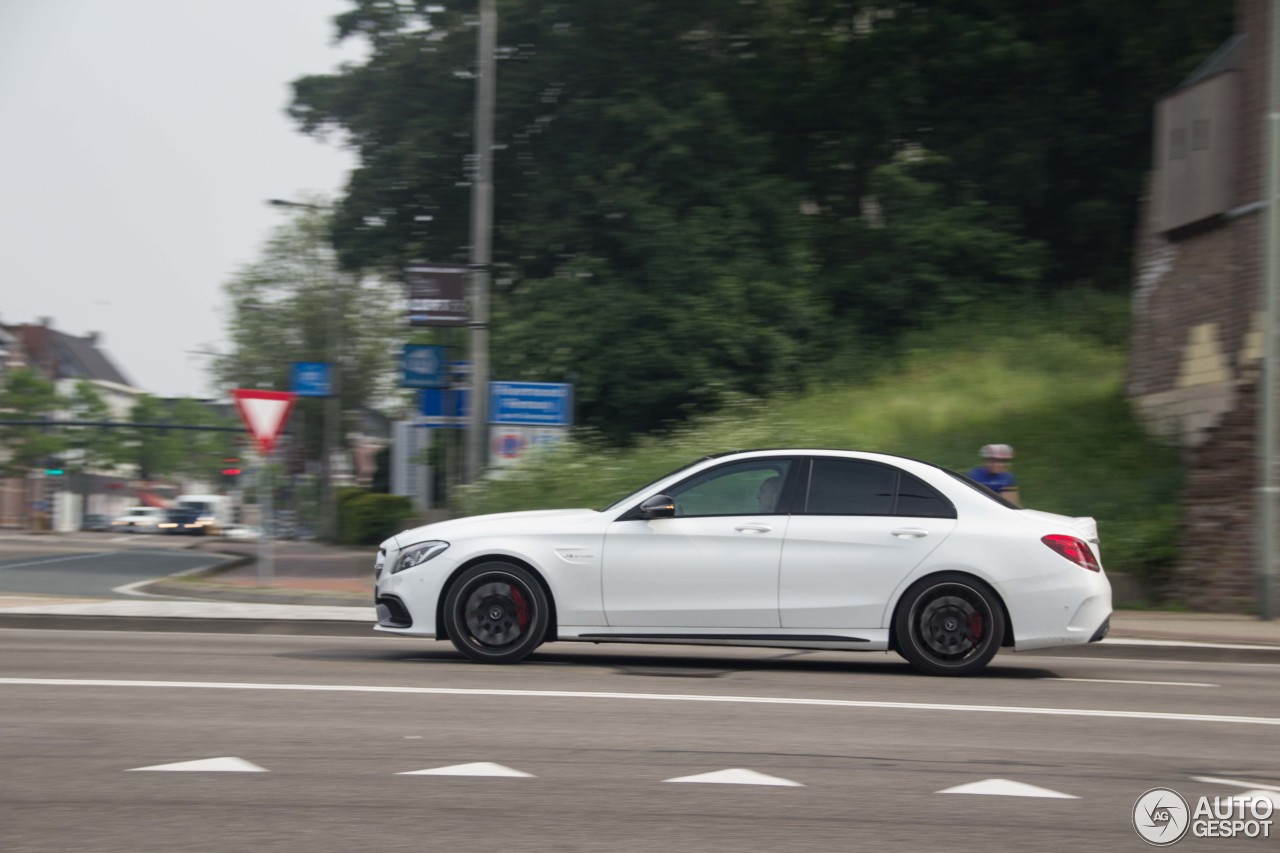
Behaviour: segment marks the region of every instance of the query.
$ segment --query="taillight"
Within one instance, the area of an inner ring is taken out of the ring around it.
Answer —
[[[1042,542],[1053,550],[1073,563],[1085,569],[1096,572],[1101,571],[1101,567],[1087,543],[1075,537],[1064,535],[1051,534],[1042,537]]]

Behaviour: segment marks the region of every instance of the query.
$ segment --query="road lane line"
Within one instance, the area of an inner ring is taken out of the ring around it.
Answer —
[[[49,563],[60,562],[98,557],[108,556],[117,553],[112,551],[105,551],[79,555],[50,558],[13,564],[4,564],[0,565],[0,570],[25,567]]]
[[[963,705],[928,703],[722,695],[495,689],[268,683],[161,681],[94,679],[20,678],[0,677],[0,685],[244,690],[460,696],[485,696],[515,698],[573,698],[641,701],[668,701],[737,704],[755,704],[890,710],[909,710],[1125,719],[1178,722],[1199,722],[1280,726],[1280,718],[1203,714],[1013,706]]]
[[[1042,677],[1035,680],[1050,681],[1123,684],[1128,685],[1161,686],[1197,687],[1216,687],[1220,685],[1209,683],[1130,680],[1090,678],[1056,677]]]

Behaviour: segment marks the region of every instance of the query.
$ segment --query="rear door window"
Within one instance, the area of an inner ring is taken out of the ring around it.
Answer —
[[[802,504],[804,513],[814,515],[904,516],[911,517],[956,518],[954,506],[943,495],[916,476],[891,466],[859,460],[817,457],[813,459],[808,487]]]

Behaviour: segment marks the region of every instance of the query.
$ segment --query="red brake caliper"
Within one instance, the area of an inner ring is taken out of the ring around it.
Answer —
[[[528,629],[530,619],[529,606],[522,592],[513,585],[510,591],[511,598],[516,607],[516,620],[522,632]]]
[[[981,640],[984,630],[984,620],[982,614],[975,611],[970,615],[968,627],[970,636],[975,642]]]

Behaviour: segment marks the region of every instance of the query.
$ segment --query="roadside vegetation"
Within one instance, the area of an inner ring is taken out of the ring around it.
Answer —
[[[1066,299],[1005,304],[905,339],[906,346],[872,376],[849,378],[832,375],[826,386],[794,396],[734,399],[719,412],[637,440],[632,448],[617,448],[588,431],[460,494],[460,508],[466,514],[558,507],[601,507],[699,456],[729,450],[772,447],[817,447],[871,450],[917,457],[963,473],[976,465],[978,447],[991,441],[1013,444],[1024,503],[1030,508],[1098,518],[1106,568],[1157,582],[1175,555],[1181,471],[1178,452],[1146,435],[1121,392],[1125,361],[1122,299]]]

